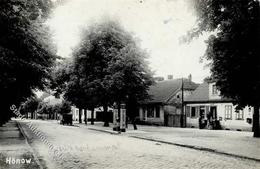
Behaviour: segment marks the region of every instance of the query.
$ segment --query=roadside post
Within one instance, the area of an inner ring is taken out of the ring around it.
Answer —
[[[120,107],[120,130],[121,132],[125,132],[126,130],[126,105],[125,104],[121,104]]]
[[[113,105],[113,131],[119,131],[120,130],[119,119],[118,110],[118,106],[115,102]]]

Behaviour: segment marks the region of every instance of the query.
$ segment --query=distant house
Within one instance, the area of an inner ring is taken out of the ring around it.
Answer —
[[[187,127],[208,128],[217,128],[239,130],[252,130],[252,121],[253,107],[246,107],[242,110],[236,110],[236,105],[232,105],[232,100],[227,98],[222,97],[216,87],[215,83],[203,83],[186,99],[184,101],[185,105],[186,121]]]
[[[73,119],[74,121],[78,121],[79,119],[79,111],[81,111],[81,116],[82,122],[85,118],[85,113],[84,113],[86,110],[84,109],[78,110],[80,109],[74,106],[72,106],[72,111]],[[99,108],[95,108],[94,111],[93,117],[95,121],[103,121],[104,116],[103,113],[103,107],[97,107]],[[91,119],[91,110],[87,110],[87,113],[86,112],[87,118],[87,120],[90,121]],[[112,108],[108,107],[108,113],[112,114],[110,113],[114,110]]]
[[[191,81],[191,75],[188,80],[187,78],[184,79],[174,79],[168,78],[169,80],[158,81],[155,85],[151,86],[149,90],[149,94],[151,98],[145,101],[140,103],[139,110],[139,119],[141,123],[161,125],[176,127],[180,127],[185,125],[185,119],[182,114],[182,94],[184,97],[184,99],[191,94],[197,87],[199,85]]]
[[[91,118],[91,112],[90,110],[80,109],[74,105],[71,106],[72,120],[75,121],[79,121],[79,113],[81,110],[81,118],[82,122],[84,121],[85,117],[85,111],[87,112],[86,115],[88,122]],[[43,92],[39,97],[45,104],[53,106],[59,104],[61,104],[63,100],[63,97],[59,98],[57,98],[49,93],[45,92]],[[100,116],[102,116],[103,108],[101,107],[99,107],[94,109],[94,121],[99,120],[101,119],[96,119]],[[43,119],[49,119],[48,115],[44,114],[39,114],[38,112],[38,117],[42,118]],[[59,119],[60,117],[61,116],[55,113],[53,118],[55,119]],[[112,110],[111,108],[107,108],[109,109],[107,110],[111,112]]]

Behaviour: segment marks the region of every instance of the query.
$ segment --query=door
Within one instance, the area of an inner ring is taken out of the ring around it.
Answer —
[[[220,129],[221,127],[219,121],[217,119],[217,108],[216,106],[212,106],[211,105],[209,114],[208,119],[209,124],[208,122],[209,126],[210,124],[209,128],[214,129]]]
[[[168,114],[167,117],[167,126],[172,127],[181,127],[181,115],[179,114]]]
[[[212,118],[212,120],[216,120],[217,118],[217,107],[215,106],[211,107],[210,108],[210,115]]]
[[[206,127],[207,125],[207,121],[206,116],[205,112],[206,114],[206,107],[204,106],[200,106],[199,111],[199,128],[202,129]]]

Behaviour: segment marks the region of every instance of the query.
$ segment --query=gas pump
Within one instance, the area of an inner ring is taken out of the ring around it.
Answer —
[[[120,107],[120,130],[121,132],[125,132],[126,130],[126,105],[125,104],[121,104]]]
[[[119,119],[118,106],[115,102],[113,105],[113,131],[119,131],[120,130]]]

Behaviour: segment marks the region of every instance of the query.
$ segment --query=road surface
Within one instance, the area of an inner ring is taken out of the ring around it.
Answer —
[[[84,127],[68,126],[63,126],[55,122],[36,120],[24,120],[19,122],[38,158],[44,168],[54,169],[63,168],[68,169],[72,168],[83,169],[99,169],[103,168],[116,169],[136,169],[140,168],[145,169],[154,169],[158,168],[163,169],[173,168],[188,169],[221,169],[225,168],[230,169],[253,169],[260,168],[260,162],[238,158],[202,151],[160,143],[133,138],[127,136],[117,135],[91,130]]]

